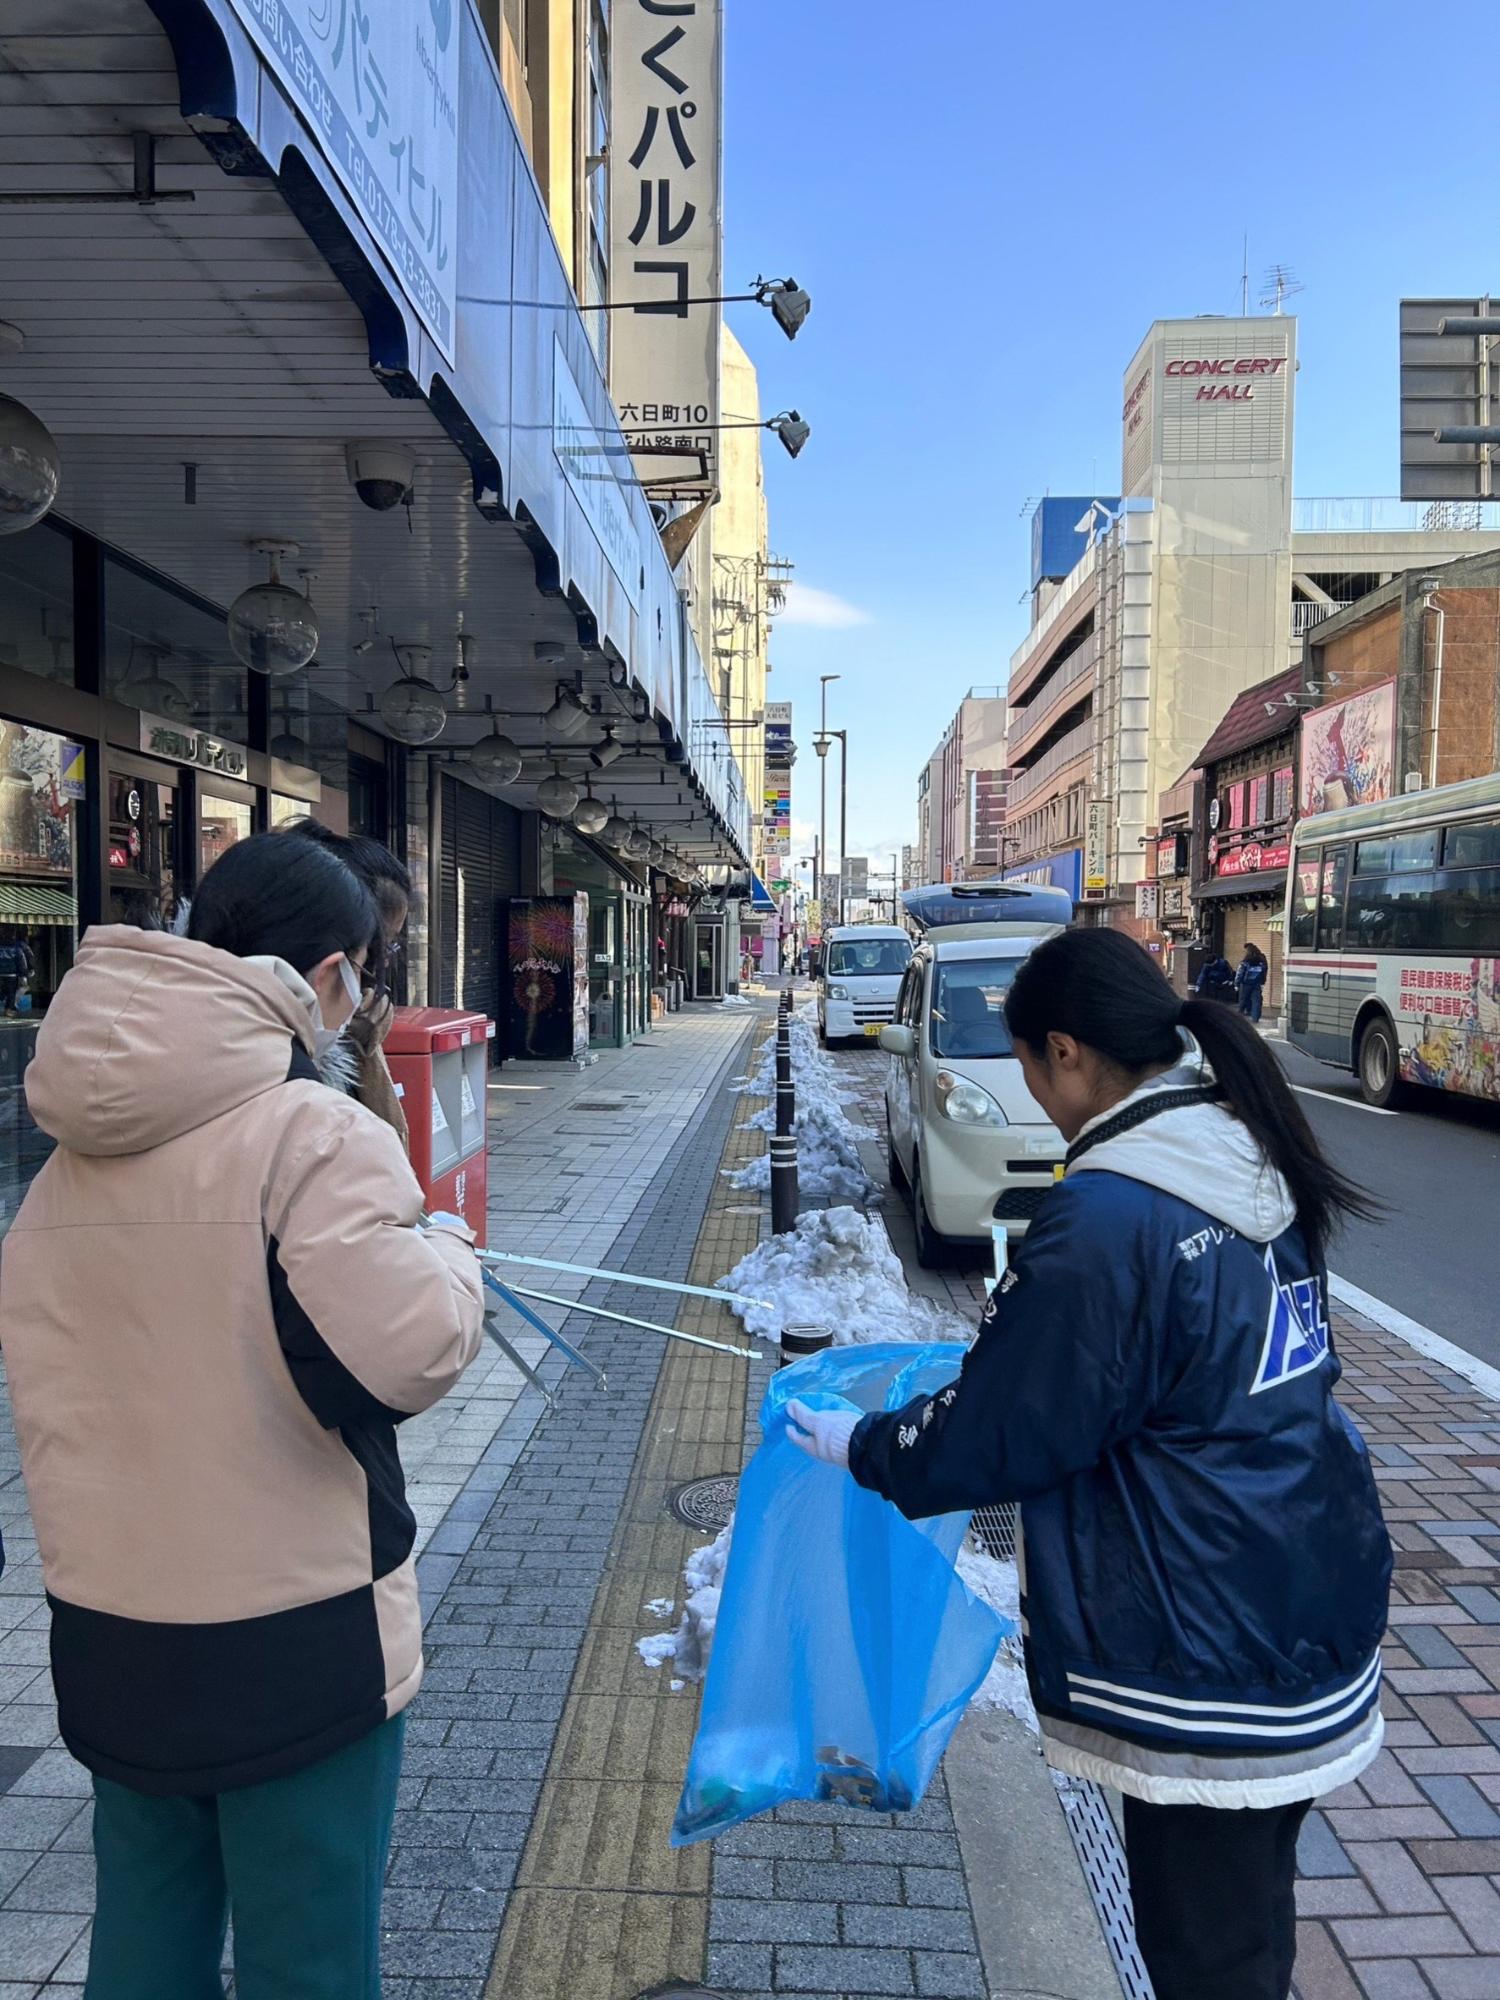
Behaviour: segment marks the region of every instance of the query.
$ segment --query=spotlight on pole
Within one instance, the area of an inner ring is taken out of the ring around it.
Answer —
[[[797,458],[810,437],[810,426],[796,410],[790,410],[768,421],[765,427],[776,436],[793,459]]]
[[[776,322],[789,340],[794,339],[810,313],[812,301],[809,294],[792,279],[788,278],[780,281],[756,280],[754,295],[758,303],[769,306]]]

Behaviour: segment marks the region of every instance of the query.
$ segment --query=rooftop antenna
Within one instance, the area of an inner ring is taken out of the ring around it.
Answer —
[[[1302,292],[1305,288],[1289,267],[1277,263],[1267,271],[1263,283],[1263,289],[1259,302],[1262,306],[1271,310],[1275,316],[1281,316],[1285,299]]]
[[[1248,259],[1248,232],[1243,236],[1242,249],[1241,301],[1241,317],[1249,317],[1249,284]]]

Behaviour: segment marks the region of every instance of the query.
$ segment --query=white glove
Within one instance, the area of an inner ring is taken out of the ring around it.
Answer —
[[[786,1414],[789,1420],[788,1436],[799,1448],[818,1461],[847,1469],[850,1437],[862,1418],[856,1411],[813,1410],[797,1399],[787,1404]]]
[[[428,1214],[425,1219],[425,1225],[429,1230],[438,1229],[447,1232],[462,1231],[467,1237],[472,1234],[470,1226],[462,1216],[449,1211],[435,1211]]]

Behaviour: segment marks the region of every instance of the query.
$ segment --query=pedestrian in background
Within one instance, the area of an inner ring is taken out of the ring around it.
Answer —
[[[311,840],[337,854],[368,887],[377,905],[387,970],[399,956],[410,911],[412,884],[408,870],[385,845],[366,835],[341,835],[308,817],[291,822],[281,830],[285,836]],[[407,1121],[383,1049],[395,1018],[395,1004],[383,985],[378,991],[369,989],[345,1028],[343,1039],[353,1065],[348,1079],[351,1094],[395,1130],[405,1148],[409,1140]]]
[[[1043,1205],[993,1296],[956,1383],[893,1414],[868,1416],[790,1406],[796,1441],[916,1518],[1021,1501],[1027,1670],[1047,1755],[1054,1767],[1121,1790],[1137,1938],[1158,2000],[1287,2000],[1295,1953],[1294,1852],[1309,1801],[1357,1778],[1381,1748],[1380,1678],[1391,1556],[1366,1450],[1332,1396],[1339,1372],[1327,1322],[1326,1240],[1342,1213],[1367,1211],[1362,1197],[1325,1161],[1269,1047],[1235,1012],[1199,998],[1180,1002],[1145,952],[1121,931],[1071,929],[1039,947],[1019,970],[1005,1005],[1007,1022],[1030,1093],[1069,1143],[1066,1177]]]
[[[1200,970],[1195,988],[1198,997],[1222,1003],[1233,1003],[1236,991],[1234,970],[1224,956],[1216,952],[1206,960]]]
[[[382,938],[373,895],[337,855],[312,842],[261,834],[234,845],[203,879],[185,937],[121,927],[91,929],[43,1024],[25,1086],[35,1122],[57,1141],[8,1234],[0,1277],[0,1325],[26,1482],[52,1614],[52,1667],[64,1744],[93,1773],[98,1887],[86,2000],[220,2000],[225,1917],[232,1914],[239,2000],[379,2000],[380,1901],[401,1759],[404,1711],[421,1682],[421,1615],[395,1424],[442,1397],[479,1348],[483,1297],[470,1231],[452,1215],[419,1226],[423,1195],[391,1130],[320,1080],[317,1063],[380,974]]]
[[[1268,971],[1268,960],[1255,944],[1247,942],[1241,962],[1234,974],[1235,989],[1238,997],[1239,1011],[1253,1022],[1259,1022],[1262,1014],[1263,993]]]
[[[35,972],[35,962],[29,946],[21,933],[9,928],[0,937],[0,1008],[8,1018],[16,1013],[18,998]]]

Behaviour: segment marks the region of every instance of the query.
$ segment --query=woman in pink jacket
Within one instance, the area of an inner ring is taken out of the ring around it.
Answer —
[[[58,1142],[7,1237],[0,1281],[0,1329],[52,1615],[52,1663],[63,1742],[94,1776],[98,1892],[87,2000],[217,2000],[225,1918],[232,1913],[241,2000],[379,2000],[379,1898],[394,1808],[405,1710],[422,1677],[420,1609],[395,1426],[451,1388],[481,1342],[482,1290],[470,1233],[457,1217],[421,1224],[422,1195],[393,1130],[320,1078],[318,1061],[380,972],[381,932],[372,896],[339,857],[312,843],[265,835],[236,844],[203,879],[186,938],[119,927],[91,929],[47,1016],[26,1082],[32,1116]]]

